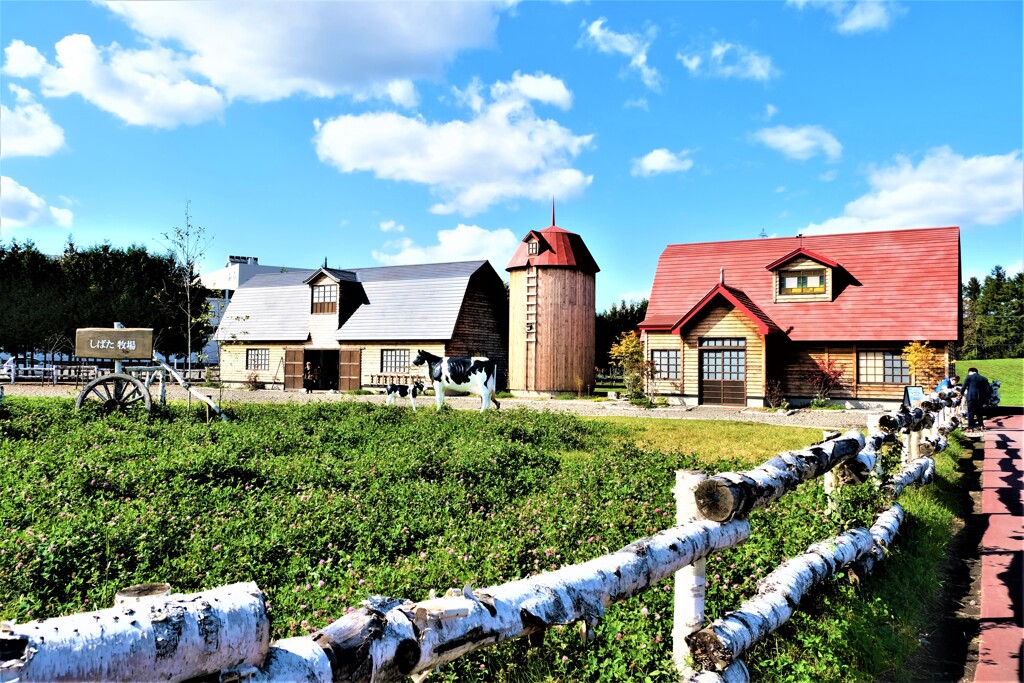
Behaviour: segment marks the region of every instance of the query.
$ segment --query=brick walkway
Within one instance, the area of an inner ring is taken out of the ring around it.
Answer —
[[[1018,409],[1015,414],[989,418],[984,435],[984,464],[982,474],[982,517],[986,524],[981,544],[981,604],[979,657],[974,682],[1018,682],[1024,680],[1024,604],[1024,499],[1024,466],[1022,462],[1022,434],[1024,430],[1024,414]]]

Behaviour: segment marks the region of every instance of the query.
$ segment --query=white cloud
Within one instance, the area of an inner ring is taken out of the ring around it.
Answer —
[[[391,112],[379,112],[340,116],[318,125],[314,139],[318,157],[345,173],[372,171],[378,178],[424,184],[443,200],[429,209],[436,214],[459,212],[467,216],[485,210],[496,202],[517,198],[544,199],[554,195],[564,199],[579,195],[593,179],[571,166],[576,157],[591,144],[592,135],[577,136],[556,122],[538,117],[529,100],[558,103],[572,96],[558,95],[559,88],[539,75],[528,81],[514,79],[508,83],[496,83],[489,91],[497,99],[484,103],[478,84],[471,84],[461,99],[477,104],[469,121],[432,122]]]
[[[47,59],[34,47],[30,46],[19,40],[13,40],[9,46],[5,48],[5,63],[2,71],[9,76],[20,78],[39,76],[47,66]]]
[[[778,108],[770,103],[766,105],[764,115],[764,120],[767,121],[774,117],[778,112]]]
[[[532,75],[523,75],[516,71],[510,83],[496,82],[491,88],[491,97],[496,100],[533,100],[547,104],[551,104],[565,110],[571,108],[573,98],[572,94],[561,80],[547,74],[539,73]]]
[[[647,52],[656,32],[653,28],[648,31],[646,36],[633,33],[617,33],[604,27],[606,19],[602,17],[588,25],[584,23],[584,35],[580,41],[592,45],[604,54],[620,54],[630,59],[629,67],[638,73],[643,83],[649,88],[658,91],[660,84],[660,75],[658,71],[647,63]]]
[[[189,67],[187,60],[170,50],[159,47],[138,51],[124,49],[115,43],[104,49],[96,48],[89,36],[77,34],[65,37],[56,44],[56,67],[47,63],[33,66],[40,81],[42,95],[61,98],[76,93],[96,106],[120,118],[129,124],[171,128],[184,124],[196,124],[221,115],[225,104],[223,97],[213,88],[188,79]],[[25,47],[17,50],[16,64],[33,61],[25,56],[29,50]],[[20,67],[19,73],[27,73],[29,69]],[[8,61],[12,55],[8,49]]]
[[[403,106],[408,106],[407,91],[389,92],[385,84],[439,76],[445,64],[463,50],[492,46],[502,4],[479,2],[426,2],[404,3],[338,2],[265,2],[243,3],[198,2],[113,2],[106,5],[148,40],[178,44],[189,56],[190,66],[232,99],[271,101],[299,93],[320,97],[379,93],[384,83],[384,93]]]
[[[8,176],[1,176],[0,181],[0,228],[7,230],[37,226],[55,225],[59,227],[70,228],[73,221],[73,213],[69,210],[48,206],[46,201]]]
[[[897,229],[920,227],[997,225],[1020,215],[1024,207],[1021,189],[1024,184],[1024,166],[1020,150],[1003,155],[964,157],[945,146],[929,150],[916,166],[907,156],[896,156],[891,165],[871,169],[867,177],[872,191],[846,204],[842,216],[805,227],[804,234]]]
[[[441,230],[437,233],[438,243],[428,246],[419,246],[407,237],[384,245],[385,251],[373,251],[372,256],[378,262],[385,265],[402,265],[422,263],[433,263],[488,259],[500,274],[518,245],[519,241],[511,231],[505,228],[490,231],[475,225],[458,224],[454,229]]]
[[[695,163],[687,157],[689,150],[683,150],[676,154],[663,147],[652,151],[641,158],[633,160],[631,174],[635,176],[649,177],[658,174],[689,171]]]
[[[363,91],[353,94],[353,100],[361,102],[373,99],[382,99],[389,100],[398,106],[411,109],[419,105],[419,97],[414,84],[410,81],[402,79],[373,85]]]
[[[648,102],[646,98],[640,97],[641,98],[630,99],[625,102],[624,105],[625,108],[631,108],[640,109],[644,111],[649,111],[649,107]]]
[[[820,174],[818,179],[824,182],[831,182],[835,180],[838,176],[838,169],[830,169],[830,170]]]
[[[722,41],[717,41],[708,49],[692,51],[688,54],[680,52],[675,56],[692,75],[704,75],[720,78],[734,78],[767,81],[780,75],[780,71],[773,65],[770,57],[763,55],[744,45]]]
[[[381,221],[379,225],[381,232],[404,232],[406,226],[399,224],[393,220],[387,220],[385,221]]]
[[[44,107],[36,102],[29,91],[14,84],[9,84],[10,91],[14,93],[17,103],[13,110],[0,104],[0,158],[23,156],[50,156],[63,147],[64,143],[63,129],[52,121]]]
[[[781,152],[788,158],[800,160],[805,160],[822,153],[831,161],[837,161],[842,155],[842,145],[832,134],[819,126],[807,125],[794,128],[780,125],[759,130],[752,136],[758,141],[773,149]]]
[[[842,0],[787,0],[787,4],[796,7],[801,10],[809,6],[825,10],[836,18],[835,30],[840,33],[849,34],[888,30],[897,16],[904,14],[906,10],[896,3],[879,0],[857,0],[853,2]]]

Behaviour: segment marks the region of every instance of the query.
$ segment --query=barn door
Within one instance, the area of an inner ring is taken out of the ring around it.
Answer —
[[[700,341],[701,373],[700,404],[739,405],[746,405],[745,378],[745,338],[705,338]]]
[[[298,389],[302,389],[303,348],[285,348],[285,390]]]
[[[361,389],[361,349],[348,349],[342,348],[339,353],[339,391],[349,391]]]

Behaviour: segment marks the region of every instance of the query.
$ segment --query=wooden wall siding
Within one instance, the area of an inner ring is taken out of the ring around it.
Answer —
[[[326,314],[312,314],[311,294],[304,310],[295,314],[300,315],[307,315],[309,320],[308,325],[310,334],[310,338],[306,346],[319,349],[336,349],[340,346],[335,338],[339,325],[337,306],[334,313]],[[310,293],[313,286],[326,285],[338,285],[335,281],[325,275],[321,276],[310,283]]]
[[[220,378],[223,383],[246,383],[252,371],[245,369],[246,348],[269,348],[269,370],[263,371],[256,371],[258,380],[270,384],[280,384],[284,382],[285,347],[294,347],[294,343],[261,343],[247,344],[222,342],[220,346]]]
[[[505,306],[505,292],[486,287],[481,276],[477,274],[471,280],[454,328],[451,341],[447,344],[444,355],[453,356],[484,355],[495,360],[498,367],[497,385],[500,390],[508,386],[509,357],[508,352],[508,319]]]
[[[414,366],[410,364],[420,349],[436,355],[445,355],[444,343],[433,341],[404,342],[374,342],[356,345],[346,345],[342,348],[361,348],[361,385],[366,386],[371,384],[371,376],[381,374],[381,351],[385,349],[408,349],[410,363],[407,374],[420,377],[426,377],[428,373],[427,366]]]
[[[805,257],[799,257],[790,261],[772,272],[772,301],[781,303],[792,302],[824,301],[828,302],[832,301],[834,273],[832,268]],[[780,295],[779,275],[780,271],[805,270],[821,270],[825,270],[825,292],[821,294],[805,295]]]
[[[711,309],[684,333],[682,367],[684,394],[696,396],[699,391],[700,368],[699,339],[703,337],[726,338],[738,338],[742,337],[746,339],[746,390],[748,398],[757,399],[764,396],[765,367],[765,345],[764,340],[753,323],[742,313],[730,306],[718,305]]]
[[[510,389],[517,390],[548,392],[576,391],[577,378],[585,386],[594,388],[594,337],[596,316],[595,275],[566,268],[539,268],[535,270],[537,284],[536,341],[527,341],[526,325],[527,321],[526,285],[529,269],[512,271],[510,275]]]
[[[648,383],[648,393],[667,396],[677,396],[684,393],[682,389],[685,379],[684,356],[682,340],[679,335],[666,332],[646,332],[645,337],[645,352],[648,362],[652,359],[652,350],[676,350],[680,352],[680,379],[662,379],[652,378]]]

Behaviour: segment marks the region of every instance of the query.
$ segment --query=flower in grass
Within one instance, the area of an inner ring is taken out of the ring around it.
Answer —
[[[642,615],[647,616],[649,613],[649,611],[647,607],[643,607],[640,611]]]
[[[217,551],[221,549],[221,544],[216,544],[212,549],[213,551]]]
[[[324,586],[325,584],[326,583],[322,580],[319,580],[317,586],[320,587]]]
[[[562,658],[562,662],[568,662],[569,659],[567,655],[563,655]]]

